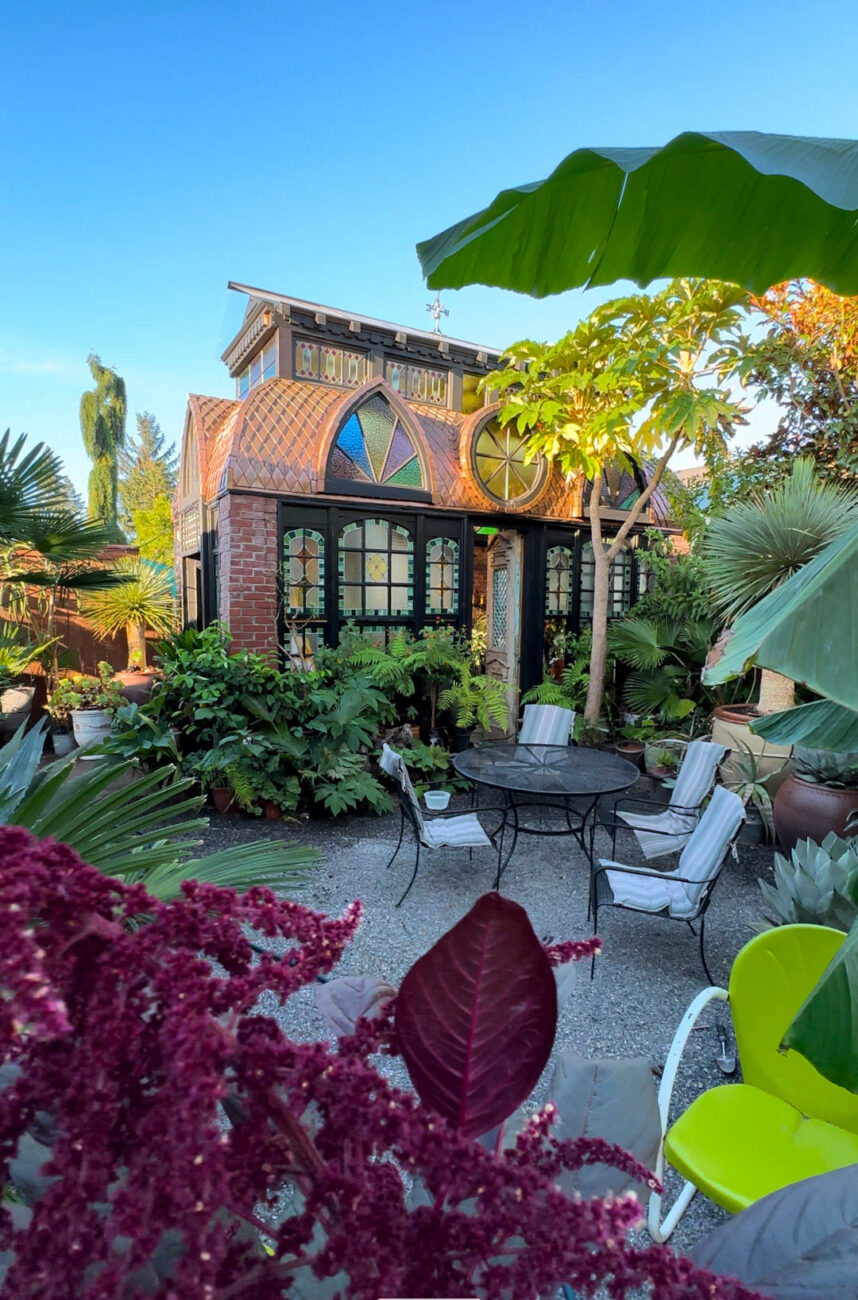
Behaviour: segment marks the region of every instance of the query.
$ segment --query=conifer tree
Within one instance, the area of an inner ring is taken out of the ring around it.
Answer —
[[[91,353],[87,360],[95,385],[94,389],[83,392],[80,407],[80,421],[85,449],[93,464],[89,479],[88,513],[91,518],[102,520],[108,530],[120,541],[122,536],[118,523],[118,455],[124,443],[127,406],[125,381],[113,370],[103,365],[97,354]]]
[[[118,462],[119,478],[120,516],[122,525],[132,536],[135,531],[134,515],[140,511],[151,511],[163,499],[169,501],[176,487],[178,458],[173,444],[168,444],[154,415],[145,411],[137,414],[137,434],[130,436],[125,446],[120,450]]]

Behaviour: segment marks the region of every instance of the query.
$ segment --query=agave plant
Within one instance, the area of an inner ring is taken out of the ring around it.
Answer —
[[[753,926],[759,932],[780,924],[810,923],[848,930],[858,915],[858,908],[853,898],[853,891],[858,878],[858,850],[854,841],[846,840],[831,832],[818,844],[810,839],[799,840],[792,850],[790,860],[776,852],[774,864],[774,886],[760,879],[759,885],[767,906],[766,919]]]
[[[840,753],[796,745],[793,750],[792,761],[796,775],[806,782],[838,788],[858,789],[858,753]]]
[[[0,751],[0,824],[25,826],[40,838],[50,837],[70,845],[89,865],[129,883],[144,882],[149,893],[165,902],[179,896],[183,880],[194,879],[241,889],[264,884],[285,892],[298,888],[310,864],[318,859],[318,850],[269,842],[241,845],[201,857],[192,856],[201,841],[194,836],[209,823],[198,815],[202,799],[188,793],[194,783],[189,779],[175,779],[172,766],[139,776],[130,784],[114,788],[118,779],[137,771],[134,762],[103,760],[81,775],[73,771],[74,755],[39,768],[45,736],[44,721],[25,735],[23,726]]]
[[[787,760],[776,771],[766,773],[765,777],[761,776],[761,772],[764,755],[753,752],[749,746],[736,742],[740,745],[741,753],[733,751],[725,768],[727,774],[723,783],[729,789],[739,795],[745,805],[752,804],[758,811],[768,839],[774,841],[775,833],[772,800],[767,784],[770,779],[778,774],[786,766]]]
[[[166,636],[174,629],[176,622],[175,595],[172,581],[168,570],[139,557],[123,557],[115,562],[112,570],[117,580],[117,585],[88,594],[81,603],[82,614],[100,637],[109,637],[124,629],[127,637],[129,666],[146,667],[146,650],[145,631],[148,626],[160,636]]]

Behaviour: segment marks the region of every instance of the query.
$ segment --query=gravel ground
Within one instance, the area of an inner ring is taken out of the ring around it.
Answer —
[[[362,899],[365,911],[360,931],[335,974],[376,974],[397,986],[412,963],[455,923],[493,883],[495,860],[490,850],[476,851],[471,862],[464,849],[422,854],[418,879],[401,909],[393,906],[410,879],[415,849],[408,837],[390,872],[384,869],[399,836],[399,813],[378,818],[350,816],[333,821],[270,822],[213,814],[205,838],[208,851],[268,837],[319,847],[323,856],[297,898],[316,910],[337,915],[354,898]],[[587,1057],[646,1056],[660,1074],[675,1028],[691,1000],[706,984],[695,939],[684,924],[608,908],[599,917],[603,949],[593,981],[582,967],[574,993],[560,1013],[555,1051],[568,1047]],[[521,837],[502,882],[503,892],[526,908],[538,936],[558,939],[586,937],[592,931],[587,919],[588,862],[574,838]],[[729,857],[707,915],[707,959],[716,982],[726,983],[734,956],[750,936],[749,922],[760,915],[758,877],[771,875],[772,853],[769,847],[740,844],[738,863]],[[715,1008],[709,1008],[689,1043],[674,1098],[675,1114],[704,1089],[725,1081],[716,1061]],[[670,1241],[677,1251],[686,1250],[726,1218],[720,1209],[698,1194]],[[315,1008],[313,988],[292,998],[287,1008],[271,1008],[292,1035],[304,1038],[325,1037],[324,1026]],[[636,862],[631,836],[618,836],[618,859]],[[553,1067],[553,1056],[530,1100],[541,1104]],[[630,793],[652,797],[656,793],[646,777]],[[407,1087],[404,1068],[392,1062],[394,1081]],[[468,806],[461,795],[450,806]],[[610,850],[601,836],[603,856]],[[668,1195],[679,1184],[668,1182]]]

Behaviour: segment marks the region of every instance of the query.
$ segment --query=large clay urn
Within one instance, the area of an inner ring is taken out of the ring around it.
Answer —
[[[843,788],[805,780],[791,772],[779,786],[773,802],[773,813],[778,842],[788,852],[799,839],[809,838],[820,843],[831,830],[841,836],[846,834],[847,822],[853,814],[858,813],[858,789]]]
[[[130,702],[144,704],[151,694],[156,680],[154,673],[129,669],[115,673],[115,680],[121,683],[121,692],[124,698]]]

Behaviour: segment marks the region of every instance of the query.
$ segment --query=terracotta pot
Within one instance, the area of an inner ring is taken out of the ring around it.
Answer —
[[[122,684],[121,694],[127,701],[143,705],[152,692],[156,679],[154,673],[130,670],[115,673],[115,680]]]
[[[642,770],[644,765],[645,746],[644,742],[638,741],[623,741],[615,744],[614,748],[618,755],[632,762]]]
[[[851,815],[858,811],[858,790],[841,788],[806,781],[792,773],[780,784],[773,803],[774,822],[779,843],[788,852],[799,839],[809,838],[820,843],[831,830],[842,837],[846,832],[846,824]]]
[[[221,813],[233,813],[238,811],[233,790],[228,786],[212,786],[210,792],[212,801],[216,810]]]
[[[657,780],[664,780],[674,778],[677,774],[678,769],[660,765],[656,765],[648,768],[648,775]]]
[[[74,739],[81,748],[95,744],[109,736],[112,729],[112,714],[106,710],[96,709],[84,709],[82,710],[71,710],[71,716]],[[85,760],[96,759],[97,755],[82,754],[80,759]]]
[[[273,820],[281,819],[283,815],[283,811],[281,807],[272,801],[266,800],[262,800],[262,806],[263,814],[266,819]]]

